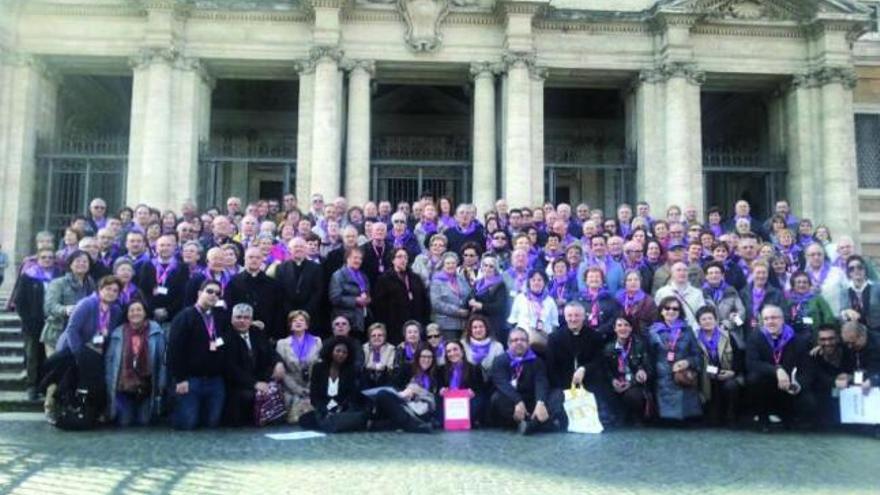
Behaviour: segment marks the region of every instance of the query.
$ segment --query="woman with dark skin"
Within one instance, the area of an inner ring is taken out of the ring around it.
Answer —
[[[359,390],[358,370],[354,366],[354,352],[352,340],[336,336],[320,353],[321,360],[313,366],[310,384],[310,398],[314,411],[300,417],[300,425],[309,429],[317,429],[329,433],[360,430],[366,427],[366,413],[358,406]]]

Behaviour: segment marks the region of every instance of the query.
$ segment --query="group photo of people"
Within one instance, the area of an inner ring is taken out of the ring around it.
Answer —
[[[593,395],[602,428],[687,427],[807,431],[844,429],[839,402],[842,393],[880,394],[880,287],[874,262],[858,253],[852,237],[795,215],[787,201],[778,199],[769,218],[756,218],[747,200],[708,209],[704,218],[690,205],[620,204],[614,212],[579,204],[509,205],[501,198],[487,211],[426,192],[414,202],[349,204],[345,197],[271,198],[247,204],[232,196],[223,205],[200,210],[192,201],[164,212],[143,204],[110,212],[104,199],[96,198],[60,232],[38,232],[33,253],[22,261],[9,303],[22,321],[29,400],[42,400],[47,420],[63,429],[167,424],[176,429],[292,424],[321,432],[396,431],[423,433],[445,430],[451,397],[467,401],[469,428],[503,428],[525,434],[569,431],[565,392],[582,388]],[[879,435],[875,427],[852,429],[853,433]]]

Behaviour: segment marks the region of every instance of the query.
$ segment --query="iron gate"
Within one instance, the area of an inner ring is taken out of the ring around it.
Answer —
[[[621,146],[563,143],[547,143],[545,147],[545,199],[554,203],[565,202],[573,203],[586,202],[592,206],[614,212],[619,204],[633,201],[635,197],[636,183],[636,157],[634,153],[628,153]]]
[[[97,197],[103,198],[107,203],[108,213],[115,212],[124,205],[126,182],[128,150],[128,139],[120,137],[95,139],[63,139],[38,142],[36,159],[37,165],[37,185],[35,197],[37,215],[42,214],[41,228],[60,234],[74,216],[87,214],[90,200]]]
[[[747,149],[708,148],[703,150],[704,203],[707,207],[718,206],[728,214],[732,214],[735,202],[741,198],[750,202],[753,215],[764,218],[772,215],[775,201],[785,197],[785,182],[787,170],[786,155],[771,155]]]
[[[471,163],[469,138],[461,136],[384,136],[373,140],[371,147],[371,198],[391,201],[393,205],[400,201],[414,202],[424,193],[432,193],[435,197],[448,196],[457,204],[471,200],[470,183],[472,170]]]
[[[234,184],[242,172],[249,186],[249,177],[259,173],[277,178],[281,185],[280,191],[281,196],[295,190],[296,166],[296,136],[284,136],[277,139],[256,140],[245,138],[215,138],[200,143],[199,166],[199,183],[198,198],[199,204],[204,206],[219,205],[218,200],[222,202],[241,184]],[[270,198],[249,198],[253,200]],[[248,193],[243,200],[248,201]]]

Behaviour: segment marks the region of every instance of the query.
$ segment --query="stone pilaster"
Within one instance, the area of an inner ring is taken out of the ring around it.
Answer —
[[[547,69],[534,67],[530,73],[531,83],[530,111],[531,125],[531,205],[536,206],[544,203],[544,125],[544,82],[547,76]]]
[[[313,129],[312,116],[314,104],[314,63],[310,60],[305,60],[297,63],[296,68],[299,75],[298,96],[297,150],[296,179],[296,189],[295,193],[299,201],[308,202],[311,189],[311,173],[312,133]]]
[[[33,235],[35,231],[34,198],[37,180],[35,154],[38,139],[49,139],[54,136],[59,76],[38,58],[30,55],[9,52],[0,54],[0,136],[0,182],[3,186],[0,195],[0,242],[12,259],[6,274],[8,279],[14,278],[14,265],[20,258],[31,250]]]
[[[786,137],[787,175],[787,195],[793,211],[799,212],[801,216],[812,219],[816,218],[822,208],[823,188],[814,188],[814,185],[821,183],[820,173],[821,139],[816,138],[820,132],[817,125],[819,120],[818,95],[819,91],[813,78],[806,75],[794,76],[792,83],[786,90],[785,99],[787,131]]]
[[[349,72],[347,125],[346,171],[345,197],[353,204],[363,204],[369,199],[370,187],[370,152],[371,130],[371,82],[375,72],[375,64],[371,61],[362,60],[348,62],[345,67]]]
[[[532,149],[531,72],[534,65],[534,55],[529,53],[507,53],[503,60],[506,70],[504,78],[503,113],[504,134],[503,139],[502,184],[502,194],[511,205],[520,206],[530,204],[534,198],[532,181]]]
[[[145,203],[157,208],[179,208],[182,201],[196,197],[198,185],[198,151],[199,141],[208,137],[210,117],[210,92],[214,83],[200,61],[182,57],[175,50],[146,48],[132,59],[133,81],[126,200],[128,204]]]
[[[474,88],[473,99],[473,136],[472,140],[473,172],[473,185],[472,198],[479,212],[486,212],[492,208],[497,197],[496,184],[496,151],[495,74],[499,67],[489,63],[476,63],[471,65],[470,72],[473,79]]]
[[[341,82],[340,62],[342,55],[342,51],[334,47],[321,46],[312,49],[311,57],[315,65],[313,98],[312,129],[312,151],[310,159],[312,164],[310,176],[310,193],[321,193],[326,197],[334,197],[340,194],[341,150]]]

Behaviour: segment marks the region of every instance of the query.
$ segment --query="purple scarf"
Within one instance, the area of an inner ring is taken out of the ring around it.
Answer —
[[[350,276],[357,284],[362,293],[367,292],[368,289],[366,277],[363,274],[359,269],[353,269],[349,267],[345,267]]]
[[[767,329],[763,327],[761,328],[761,332],[765,338],[772,352],[774,362],[777,366],[781,363],[784,350],[786,345],[793,339],[795,334],[793,329],[788,325],[784,325],[781,335],[775,340]]]
[[[704,346],[711,361],[715,363],[719,361],[718,347],[720,338],[720,330],[717,326],[713,332],[711,339],[706,338],[705,332],[701,330],[698,336],[700,341]]]
[[[492,341],[488,338],[486,338],[484,343],[478,343],[474,340],[470,340],[469,344],[471,352],[471,356],[473,361],[475,365],[481,365],[482,363],[488,355],[490,350]]]
[[[711,291],[711,297],[713,301],[717,304],[721,301],[728,286],[728,285],[723,279],[718,287],[712,287],[708,282],[704,282],[702,286],[704,291]]]
[[[751,294],[752,310],[754,314],[758,314],[763,303],[766,295],[766,289],[760,289],[753,286],[751,288]]]
[[[162,286],[164,285],[170,272],[174,271],[177,267],[178,263],[176,258],[172,257],[169,263],[163,268],[162,264],[158,258],[153,260],[152,263],[155,269],[155,273],[156,281],[157,285]]]
[[[523,365],[527,362],[534,361],[537,357],[533,350],[530,347],[523,356],[519,357],[515,356],[509,348],[506,352],[508,357],[510,361],[510,366],[513,371],[517,374],[521,372]]]
[[[406,229],[403,234],[399,235],[399,236],[392,230],[390,237],[394,248],[402,248],[406,247],[407,243],[413,238],[413,235],[409,229]]]
[[[475,289],[476,295],[481,296],[485,294],[492,288],[503,281],[501,275],[497,274],[491,277],[482,277],[477,280],[475,285]]]
[[[439,219],[441,224],[446,228],[454,228],[456,225],[455,219],[451,216],[447,215],[441,215]]]
[[[22,273],[31,278],[44,283],[47,283],[57,277],[57,270],[55,266],[53,266],[47,269],[42,268],[37,262],[31,262],[26,265],[22,271]]]
[[[616,298],[618,302],[624,310],[624,311],[628,316],[630,313],[630,309],[641,303],[646,298],[646,294],[642,289],[638,289],[632,296],[624,289],[617,291]]]
[[[814,291],[821,291],[821,287],[828,275],[831,267],[829,263],[825,262],[822,266],[818,275],[814,274],[813,270],[805,270],[810,278],[813,286]]]
[[[560,280],[555,277],[551,279],[549,287],[549,292],[556,298],[563,298],[567,295],[565,293],[568,286],[569,281],[574,279],[570,271],[564,278]]]
[[[317,338],[308,333],[305,333],[302,339],[298,341],[297,337],[292,335],[290,342],[291,353],[296,356],[298,363],[302,364],[307,357],[317,341]]]
[[[407,363],[413,361],[415,349],[414,348],[409,342],[405,342],[404,345],[404,352]]]
[[[452,366],[452,371],[450,379],[450,383],[449,388],[457,391],[460,387],[463,373],[463,362],[460,362]]]
[[[438,226],[436,221],[422,220],[421,223],[421,228],[424,233],[428,236],[437,232],[438,230]]]
[[[463,228],[456,222],[453,228],[464,236],[468,236],[474,233],[477,227],[477,221],[471,221],[467,226]]]
[[[514,281],[515,287],[518,292],[524,291],[524,286],[527,280],[528,276],[528,271],[524,271],[521,275],[517,273],[513,267],[506,269],[505,273]]]

